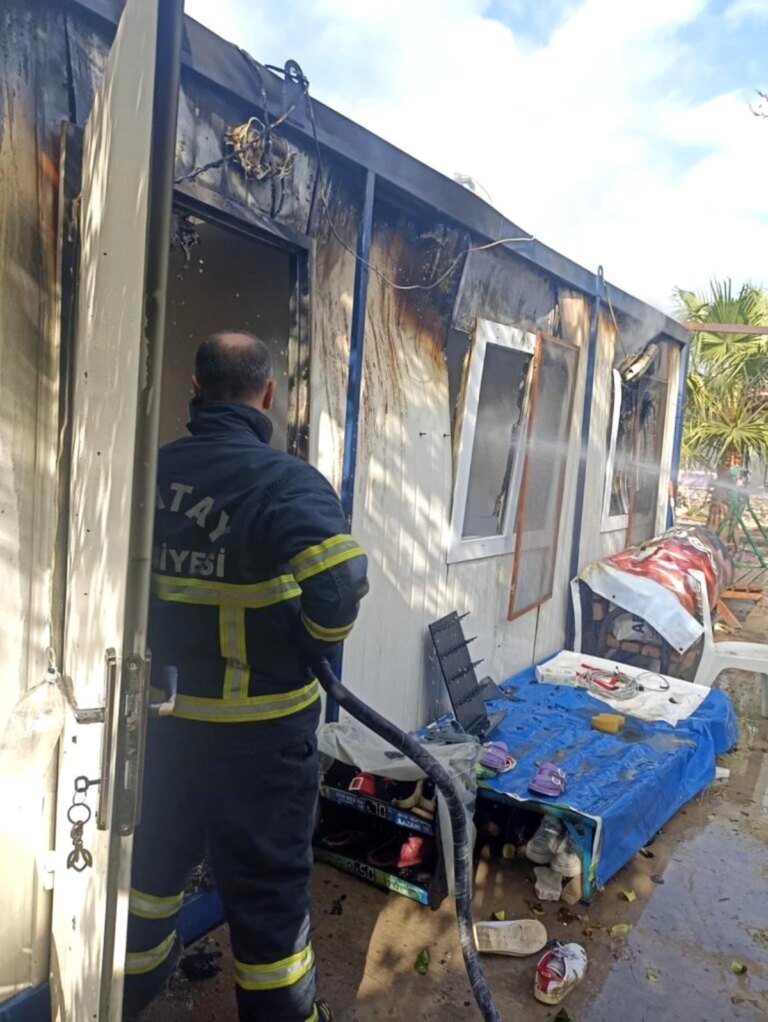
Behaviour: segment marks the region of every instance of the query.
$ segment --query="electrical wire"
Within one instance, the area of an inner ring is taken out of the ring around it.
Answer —
[[[332,233],[339,244],[360,263],[365,266],[387,285],[398,291],[430,291],[437,287],[454,272],[464,257],[474,252],[485,251],[502,245],[535,242],[535,237],[531,235],[505,238],[475,246],[469,246],[461,251],[451,262],[445,270],[427,284],[416,283],[399,284],[370,262],[358,254],[355,249],[346,242],[339,232],[330,209],[323,174],[324,166],[313,100],[309,90],[309,82],[298,64],[290,61],[284,69],[267,64],[267,69],[290,79],[301,88],[307,107],[317,159],[317,176],[319,193],[324,213]],[[272,125],[281,123],[295,107],[295,106]]]
[[[630,675],[622,671],[617,667],[612,670],[604,668],[585,666],[578,674],[578,679],[584,683],[584,687],[592,694],[604,698],[609,698],[615,701],[623,701],[632,699],[642,692],[653,692],[662,693],[667,692],[671,689],[670,682],[664,676],[651,671],[645,671],[635,675]],[[649,687],[648,682],[642,683],[643,678],[655,678],[661,683],[656,687]]]

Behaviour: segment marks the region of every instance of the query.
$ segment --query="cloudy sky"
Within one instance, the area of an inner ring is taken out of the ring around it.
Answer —
[[[477,178],[500,210],[532,234],[592,269],[602,262],[609,281],[666,308],[674,285],[703,288],[713,275],[768,284],[768,125],[749,111],[755,88],[768,88],[768,0],[258,0],[186,0],[186,12],[266,63],[283,64],[289,56],[300,61],[315,96],[446,174],[463,173]]]

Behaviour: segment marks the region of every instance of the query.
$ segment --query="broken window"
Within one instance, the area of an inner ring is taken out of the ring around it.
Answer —
[[[663,344],[651,343],[635,354],[617,354],[618,365],[613,369],[613,395],[611,419],[609,424],[607,476],[604,504],[604,517],[610,520],[607,524],[630,528],[630,521],[641,518],[643,527],[653,527],[657,503],[668,394],[667,375],[668,352]]]
[[[530,396],[531,370],[536,341],[535,335],[516,328],[478,319],[466,380],[461,421],[455,424],[459,437],[452,528],[452,540],[449,561],[459,561],[509,552],[513,549],[516,500],[522,468]]]
[[[570,439],[572,412],[578,362],[578,349],[559,339],[541,335],[535,370],[526,458],[518,504],[517,539],[509,612],[510,620],[543,603],[552,595]]]

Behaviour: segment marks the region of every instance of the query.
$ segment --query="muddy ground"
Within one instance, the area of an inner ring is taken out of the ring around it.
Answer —
[[[587,978],[562,1004],[573,1022],[764,1022],[768,1017],[768,724],[759,717],[759,685],[757,677],[732,671],[718,682],[732,697],[742,725],[738,749],[719,761],[732,772],[729,781],[718,781],[688,805],[662,830],[650,848],[652,858],[638,854],[591,902],[567,911],[561,904],[543,904],[543,920],[551,937],[582,942],[590,958]],[[331,1002],[339,1022],[423,1022],[470,1022],[480,1017],[470,997],[456,937],[452,903],[449,899],[435,914],[397,895],[388,895],[321,864],[315,871],[313,941],[319,964],[322,995]],[[146,1012],[141,1022],[228,1022],[236,1019],[227,933],[223,927],[196,945],[223,952],[221,976],[193,985],[176,978],[173,989]],[[476,872],[475,917],[480,920],[503,908],[508,919],[529,917],[535,900],[530,863],[480,860]],[[560,1009],[537,1004],[532,994],[535,959],[484,958],[488,977],[504,1022],[554,1019]],[[751,611],[739,639],[765,641],[768,636],[768,607]],[[425,947],[431,961],[427,975],[417,974],[414,961]],[[614,925],[627,923],[631,928],[626,935],[612,935]],[[627,902],[624,891],[634,892],[636,900]],[[747,969],[736,975],[734,962]]]

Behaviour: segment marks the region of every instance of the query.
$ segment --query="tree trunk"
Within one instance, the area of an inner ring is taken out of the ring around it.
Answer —
[[[707,528],[716,532],[726,516],[728,510],[730,498],[736,484],[736,480],[732,472],[732,468],[740,463],[740,457],[737,451],[729,451],[724,454],[717,467],[717,476],[711,490],[707,521]],[[728,536],[723,536],[723,540],[727,540]]]

